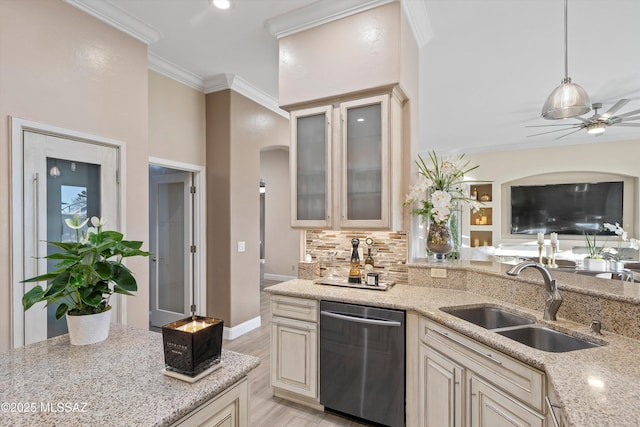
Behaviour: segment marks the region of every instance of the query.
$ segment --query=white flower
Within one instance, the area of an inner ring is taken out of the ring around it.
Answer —
[[[440,207],[438,208],[444,207],[449,208],[451,201],[451,194],[444,191],[438,190],[434,191],[431,197],[431,201],[434,207]]]
[[[98,228],[104,226],[106,223],[106,219],[102,218],[98,218],[97,216],[94,216],[91,218],[91,222],[94,227]]]
[[[85,219],[82,223],[79,222],[79,218],[80,217],[76,216],[73,218],[66,218],[65,221],[66,225],[73,229],[77,230],[82,228],[88,223],[89,219]]]
[[[87,244],[89,241],[89,235],[92,234],[97,234],[98,230],[96,228],[92,227],[88,227],[87,230],[82,232],[81,243],[83,244]]]
[[[638,250],[640,249],[640,240],[632,238],[631,240],[630,238],[630,244],[633,249]]]
[[[625,241],[629,240],[628,239],[628,233],[625,231],[623,231],[620,235],[622,240]]]
[[[447,207],[435,207],[430,211],[433,215],[433,219],[437,222],[442,222],[447,221],[450,214],[450,209]]]

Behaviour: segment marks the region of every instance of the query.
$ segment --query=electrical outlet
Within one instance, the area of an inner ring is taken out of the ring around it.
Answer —
[[[291,271],[295,271],[295,265],[291,265]]]
[[[443,268],[431,268],[430,271],[430,276],[433,278],[447,278],[447,270]]]
[[[244,241],[239,241],[237,244],[237,250],[240,254],[240,252],[245,252],[246,248],[246,242]]]

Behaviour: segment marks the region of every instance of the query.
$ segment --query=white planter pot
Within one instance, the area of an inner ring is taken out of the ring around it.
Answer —
[[[624,262],[620,261],[615,261],[611,260],[613,261],[609,261],[609,265],[611,270],[614,271],[623,271],[624,269]]]
[[[594,271],[608,271],[608,264],[607,260],[602,259],[598,259],[584,258],[583,262],[583,266],[585,270]]]
[[[97,314],[74,316],[67,314],[66,317],[69,333],[70,340],[72,345],[84,345],[96,343],[104,340],[108,337],[110,324],[111,312],[111,307],[109,310]]]

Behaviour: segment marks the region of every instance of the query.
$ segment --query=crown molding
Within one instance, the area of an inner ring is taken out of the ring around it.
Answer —
[[[148,52],[147,56],[148,58],[148,68],[192,88],[201,92],[204,92],[204,82],[203,78],[151,52]]]
[[[69,4],[87,13],[148,45],[156,42],[161,39],[161,33],[136,17],[130,14],[107,0],[64,0]]]
[[[403,10],[410,26],[419,49],[426,45],[433,37],[433,28],[429,19],[427,10],[426,1],[402,0],[401,2]]]
[[[266,21],[265,26],[269,33],[278,39],[302,31],[324,24],[386,4],[398,1],[398,0],[326,0],[315,2],[303,7],[275,17]]]
[[[285,118],[289,120],[289,113],[283,110],[279,107],[278,100],[259,89],[237,75],[231,74],[219,74],[206,79],[204,83],[204,93],[211,93],[223,90],[230,89]]]

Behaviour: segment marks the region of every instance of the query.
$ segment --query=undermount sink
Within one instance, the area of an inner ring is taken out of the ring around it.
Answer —
[[[453,307],[443,308],[441,310],[469,322],[487,329],[494,329],[514,326],[534,324],[535,320],[527,317],[503,310],[493,306],[481,306],[469,308],[457,308]]]
[[[491,305],[472,307],[443,307],[441,310],[468,322],[492,331],[503,336],[536,349],[549,352],[565,352],[597,347],[603,345],[579,338],[536,324],[535,319],[508,311]]]
[[[516,328],[512,328],[498,331],[494,331],[501,335],[519,342],[526,345],[543,351],[552,352],[565,352],[597,347],[602,345],[591,342],[538,325],[529,325]]]

